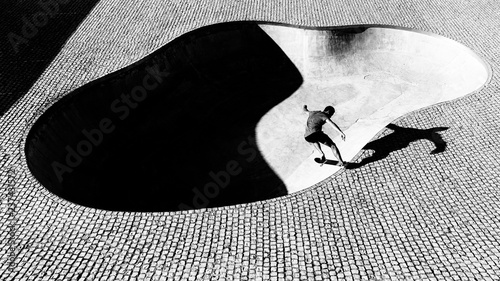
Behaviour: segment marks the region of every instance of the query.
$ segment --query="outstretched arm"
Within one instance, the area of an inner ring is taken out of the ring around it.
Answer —
[[[326,121],[336,130],[341,134],[341,139],[345,141],[346,136],[338,126],[337,126],[329,117]]]

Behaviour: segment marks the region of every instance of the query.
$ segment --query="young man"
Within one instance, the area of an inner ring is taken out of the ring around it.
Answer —
[[[331,140],[329,136],[325,134],[322,130],[322,126],[326,123],[328,123],[336,130],[341,134],[341,138],[345,141],[345,135],[335,123],[330,119],[333,115],[335,113],[335,109],[331,106],[327,106],[323,111],[310,111],[307,109],[307,105],[304,105],[303,110],[309,113],[309,116],[307,122],[305,136],[305,140],[313,145],[318,152],[322,155],[321,160],[322,163],[326,162],[326,158],[324,153],[321,148],[320,143],[321,143],[331,148],[332,152],[339,161],[339,163],[342,167],[345,164],[335,143]]]

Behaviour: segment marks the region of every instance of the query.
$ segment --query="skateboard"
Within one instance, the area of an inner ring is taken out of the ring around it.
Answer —
[[[321,161],[321,158],[314,158],[315,162],[319,163],[321,167],[322,166],[325,164],[331,165],[335,165],[340,166],[338,161],[330,160],[331,159],[326,159],[326,161],[324,162]]]

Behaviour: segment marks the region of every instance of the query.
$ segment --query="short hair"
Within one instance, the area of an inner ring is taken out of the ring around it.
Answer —
[[[335,112],[335,110],[333,106],[328,106],[322,111],[324,112],[328,112],[332,114],[332,116]]]

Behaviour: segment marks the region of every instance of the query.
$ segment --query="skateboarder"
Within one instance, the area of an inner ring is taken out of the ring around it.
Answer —
[[[341,138],[345,141],[345,135],[337,125],[330,119],[333,115],[335,113],[335,109],[331,106],[327,106],[323,111],[309,111],[306,104],[302,109],[310,114],[307,121],[305,136],[305,140],[313,145],[318,152],[322,155],[320,162],[325,164],[326,160],[325,155],[321,148],[320,143],[330,147],[333,153],[338,160],[340,165],[344,167],[344,162],[337,147],[333,141],[322,130],[322,126],[326,123],[328,123],[336,130],[341,134]]]

